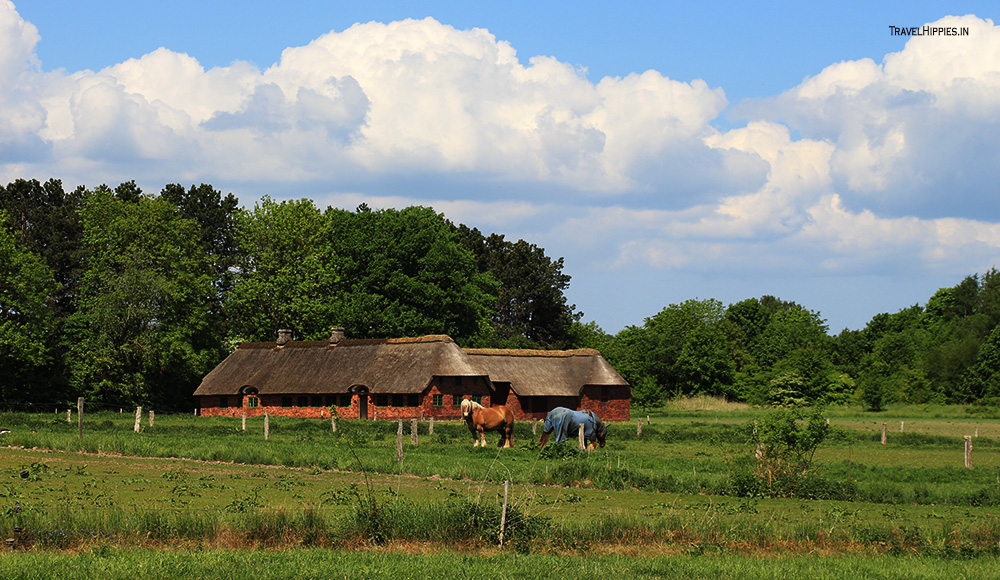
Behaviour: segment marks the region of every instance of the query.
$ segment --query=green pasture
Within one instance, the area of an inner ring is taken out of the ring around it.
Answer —
[[[263,440],[263,419],[249,419],[243,432],[240,419],[165,415],[134,433],[134,413],[85,414],[83,442],[79,441],[76,422],[61,414],[1,414],[0,426],[12,430],[0,438],[0,531],[31,530],[26,545],[55,547],[192,543],[206,547],[255,545],[348,547],[378,541],[467,543],[480,548],[494,544],[505,479],[510,482],[508,503],[523,525],[520,549],[583,554],[592,546],[647,545],[653,549],[718,555],[735,552],[797,553],[802,550],[909,554],[993,556],[1000,551],[1000,464],[994,419],[934,409],[891,420],[886,446],[881,444],[882,415],[831,411],[831,433],[816,455],[816,474],[786,497],[741,492],[737,474],[751,455],[746,430],[760,409],[674,410],[642,418],[642,436],[636,422],[612,424],[605,449],[581,454],[572,442],[537,449],[530,422],[517,424],[514,449],[475,448],[463,423],[438,421],[431,436],[428,422],[419,423],[417,447],[411,444],[410,423],[404,421],[403,462],[396,461],[396,422],[341,421],[334,433],[328,421],[271,417],[269,440]],[[963,468],[963,436],[976,431],[972,469]],[[463,510],[483,520],[453,538],[443,537],[462,527]],[[68,539],[39,537],[40,531],[69,534]],[[8,531],[16,547],[20,536]]]
[[[773,580],[791,578],[808,578],[812,580],[922,579],[927,580],[956,580],[994,578],[1000,573],[1000,562],[995,558],[962,559],[895,556],[847,555],[816,557],[747,558],[724,554],[713,556],[693,555],[649,557],[601,556],[576,557],[510,553],[472,556],[452,553],[346,552],[316,549],[290,551],[220,551],[176,552],[123,550],[103,548],[75,555],[36,553],[0,558],[0,576],[12,580],[31,580],[58,577],[65,580],[101,578],[105,580],[131,580],[135,578],[232,580],[342,578],[366,579],[377,578],[464,580],[471,578],[513,579],[588,578],[747,580]]]

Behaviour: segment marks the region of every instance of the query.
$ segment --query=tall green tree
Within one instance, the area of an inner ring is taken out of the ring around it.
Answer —
[[[178,216],[194,221],[199,227],[199,238],[203,252],[210,258],[216,291],[216,297],[213,303],[213,311],[221,316],[224,297],[229,293],[232,287],[233,269],[236,263],[236,238],[238,199],[231,193],[224,196],[211,185],[203,184],[185,189],[179,184],[167,184],[160,193],[160,197],[173,205]]]
[[[639,347],[645,358],[645,373],[654,378],[657,384],[670,393],[681,395],[703,394],[716,395],[730,394],[732,385],[734,369],[729,349],[730,324],[724,320],[725,309],[720,301],[712,299],[702,300],[691,299],[680,304],[670,305],[655,315],[646,319],[643,329],[643,344]]]
[[[185,408],[197,383],[219,360],[220,350],[207,315],[213,291],[210,265],[198,242],[198,225],[177,215],[173,206],[162,199],[145,196],[130,184],[113,191],[103,186],[85,196],[81,214],[87,255],[77,307],[67,326],[71,340],[68,355],[72,383],[77,392],[93,400],[117,405],[136,404]]]
[[[8,404],[50,403],[53,394],[48,383],[39,371],[51,365],[53,356],[50,334],[54,331],[54,314],[51,307],[52,298],[57,285],[51,272],[42,258],[29,251],[19,242],[18,237],[9,227],[3,224],[0,228],[0,399]],[[6,223],[6,212],[0,210],[0,222]]]
[[[978,349],[976,361],[968,370],[964,377],[961,391],[966,399],[992,405],[1000,405],[1000,325],[993,329],[986,342]]]
[[[57,283],[50,305],[56,317],[57,327],[72,312],[74,299],[81,279],[86,248],[82,241],[82,226],[79,218],[84,192],[82,188],[66,193],[60,180],[51,179],[43,184],[35,180],[18,179],[4,187],[0,185],[0,208],[6,211],[4,222],[18,237],[23,246],[43,258]]]
[[[649,344],[648,332],[644,327],[628,326],[617,333],[602,353],[608,361],[631,386],[632,396],[632,404],[644,410],[661,406],[667,394],[666,387],[658,382],[657,378],[652,374],[645,354]]]
[[[231,326],[231,338],[237,342],[244,340],[273,341],[279,328],[290,328],[298,339],[314,340],[328,337],[330,327],[336,323],[336,302],[342,298],[344,289],[339,286],[341,262],[333,245],[332,225],[309,199],[276,202],[265,196],[253,210],[237,212],[235,232],[236,256],[233,285],[226,302],[226,310]]]
[[[576,312],[576,306],[568,303],[565,293],[569,286],[571,277],[563,272],[564,264],[563,258],[551,259],[545,253],[544,249],[523,240],[509,241],[501,234],[483,235],[478,229],[460,225],[455,228],[458,238],[464,246],[473,252],[478,269],[491,275],[500,284],[496,291],[497,298],[491,308],[492,346],[515,346],[554,348],[566,348],[570,343],[572,326],[582,318],[582,313]]]
[[[327,210],[333,229],[332,235],[343,267],[344,290],[337,302],[339,323],[355,336],[368,337],[409,336],[434,333],[450,335],[457,341],[467,344],[488,333],[489,308],[495,299],[496,281],[476,268],[473,254],[459,242],[449,222],[430,208],[417,206],[396,210],[392,209],[373,211],[363,205],[355,212]]]

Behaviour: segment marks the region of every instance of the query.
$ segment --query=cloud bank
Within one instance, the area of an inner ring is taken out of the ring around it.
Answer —
[[[263,70],[243,61],[205,70],[195,57],[163,48],[96,71],[46,71],[35,55],[40,31],[20,17],[11,1],[0,0],[0,180],[56,177],[90,185],[132,178],[152,191],[168,182],[208,182],[252,204],[254,195],[312,197],[325,206],[430,204],[454,220],[532,240],[567,259],[575,283],[599,283],[608,276],[654,272],[693,276],[824,276],[966,274],[992,267],[1000,241],[1000,204],[994,203],[1000,154],[1000,28],[975,16],[948,16],[930,25],[967,28],[968,36],[912,36],[902,51],[871,59],[834,63],[779,95],[730,105],[723,90],[699,80],[677,81],[653,70],[590,82],[583,71],[552,57],[519,58],[514,47],[483,29],[459,30],[432,19],[361,23],[285,50],[276,64]],[[718,129],[723,115],[738,121],[734,129]],[[653,297],[648,316],[667,302]]]

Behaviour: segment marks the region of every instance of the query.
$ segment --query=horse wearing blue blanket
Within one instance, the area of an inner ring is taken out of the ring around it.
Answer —
[[[580,423],[584,425],[584,439],[590,442],[587,450],[594,450],[596,445],[605,446],[607,426],[591,411],[577,411],[563,407],[556,407],[547,414],[543,426],[543,431],[538,443],[540,448],[544,448],[551,433],[555,433],[555,442],[557,443],[578,437]]]

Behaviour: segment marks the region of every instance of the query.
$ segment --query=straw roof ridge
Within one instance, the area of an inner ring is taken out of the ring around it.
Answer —
[[[476,349],[468,348],[464,351],[469,355],[488,356],[508,356],[531,357],[542,357],[559,358],[579,356],[583,356],[587,357],[591,356],[600,355],[599,351],[590,348],[566,350],[545,350],[523,349]]]
[[[455,342],[447,335],[427,335],[418,337],[360,339],[344,339],[337,343],[331,343],[327,340],[311,341],[291,341],[283,345],[282,348],[302,348],[360,346],[391,344],[410,344],[444,342],[449,343]],[[243,349],[273,349],[279,346],[276,341],[267,342],[245,342],[240,344],[238,348]]]

